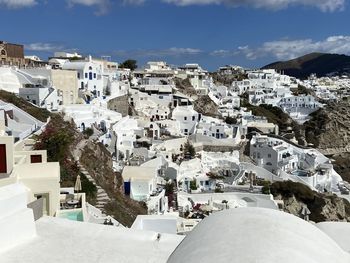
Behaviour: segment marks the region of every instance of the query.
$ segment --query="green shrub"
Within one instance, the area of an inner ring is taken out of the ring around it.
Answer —
[[[190,183],[190,189],[193,190],[197,190],[197,184],[196,179],[193,179]]]
[[[225,122],[230,125],[235,124],[237,124],[237,119],[229,116],[225,118]]]
[[[195,149],[192,144],[188,141],[184,144],[183,150],[183,154],[186,156],[189,156],[190,158],[194,158],[196,153]]]
[[[93,129],[91,128],[86,128],[83,132],[83,133],[87,138],[93,135],[94,133]]]
[[[97,189],[95,185],[91,182],[89,181],[85,175],[81,173],[80,176],[81,176],[82,192],[84,192],[86,194],[86,198],[88,202],[94,202],[95,198],[96,200],[97,193]]]
[[[274,183],[270,186],[271,192],[274,196],[281,195],[284,197],[290,197],[295,196],[296,199],[301,201],[305,203],[313,202],[315,199],[315,192],[314,192],[307,186],[303,184],[290,181],[284,181],[280,182],[276,182]]]
[[[76,135],[75,131],[75,127],[70,123],[64,121],[60,115],[54,115],[51,120],[46,126],[44,131],[40,135],[33,137],[36,141],[34,148],[36,150],[47,150],[47,156],[49,162],[62,162],[66,159],[69,154],[69,148],[71,144],[74,140]]]

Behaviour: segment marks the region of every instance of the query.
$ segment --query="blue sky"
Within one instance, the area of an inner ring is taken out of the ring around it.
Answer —
[[[29,55],[36,54],[45,59],[55,51],[76,51],[85,55],[90,54],[94,56],[111,55],[116,62],[132,57],[141,65],[150,60],[166,60],[169,64],[198,63],[210,70],[214,70],[221,65],[236,64],[248,67],[259,67],[274,61],[288,59],[312,52],[324,52],[350,54],[350,11],[349,0],[50,0],[0,0],[1,39],[10,42],[25,44],[25,53]]]

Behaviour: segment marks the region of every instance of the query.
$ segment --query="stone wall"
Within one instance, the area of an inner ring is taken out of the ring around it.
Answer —
[[[125,96],[120,96],[115,98],[108,101],[108,109],[111,110],[121,113],[123,117],[124,117],[128,115],[129,104],[128,103],[128,95],[123,95]]]

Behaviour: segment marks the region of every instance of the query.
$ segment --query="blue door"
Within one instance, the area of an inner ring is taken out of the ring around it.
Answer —
[[[124,189],[125,195],[130,195],[130,182],[124,182]]]
[[[89,74],[89,80],[92,80],[93,78],[93,73],[91,71]]]

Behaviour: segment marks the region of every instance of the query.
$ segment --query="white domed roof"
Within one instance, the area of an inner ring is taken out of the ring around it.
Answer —
[[[255,208],[238,208],[227,210],[213,214],[201,222],[181,243],[169,258],[168,263],[182,262],[221,263],[219,262],[256,263],[282,263],[350,263],[350,254],[341,249],[336,242],[315,226],[299,218],[289,214],[271,209]]]

